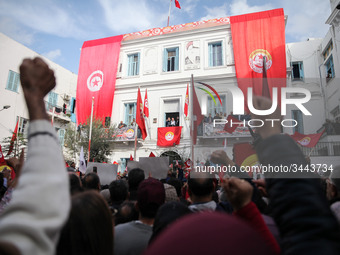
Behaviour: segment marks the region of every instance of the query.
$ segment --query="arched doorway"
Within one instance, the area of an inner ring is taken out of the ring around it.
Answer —
[[[182,160],[180,156],[177,152],[173,151],[165,151],[167,152],[163,152],[160,156],[161,157],[169,157],[169,165],[172,164],[176,165],[176,160],[178,160],[179,164],[183,164]]]

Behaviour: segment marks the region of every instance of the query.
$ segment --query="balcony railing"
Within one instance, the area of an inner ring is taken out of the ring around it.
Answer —
[[[53,114],[53,110],[55,115],[55,116],[59,116],[64,115],[65,117],[69,117],[71,113],[71,110],[67,109],[66,108],[66,113],[63,113],[63,107],[61,106],[56,105],[52,104],[49,102],[45,101],[45,103],[46,111],[50,113],[51,114]],[[54,109],[55,107],[55,111]]]
[[[340,142],[319,142],[316,146],[312,148],[304,147],[300,146],[302,151],[303,151],[304,155],[315,156],[340,156]]]

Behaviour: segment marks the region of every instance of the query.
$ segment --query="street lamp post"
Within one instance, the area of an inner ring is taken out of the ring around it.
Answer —
[[[0,111],[7,109],[11,107],[10,105],[4,105],[2,109],[0,109]]]

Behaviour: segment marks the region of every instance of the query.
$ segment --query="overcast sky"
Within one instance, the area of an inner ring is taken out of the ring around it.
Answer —
[[[162,27],[166,26],[170,0],[28,0],[0,0],[0,31],[10,37],[73,72],[78,73],[80,49],[84,41],[89,40],[134,32],[156,27]],[[284,8],[285,14],[289,16],[286,28],[286,42],[293,42],[304,41],[308,38],[315,37],[324,37],[330,27],[324,23],[331,13],[329,0],[230,0],[226,1],[218,0],[178,0],[182,9],[175,8],[173,0],[170,21],[170,25],[180,24],[209,19],[279,8]]]

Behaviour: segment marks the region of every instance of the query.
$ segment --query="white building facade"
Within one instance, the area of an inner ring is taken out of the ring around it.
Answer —
[[[0,34],[0,53],[1,57],[0,68],[0,93],[1,97],[0,112],[0,141],[7,137],[11,137],[17,122],[19,119],[18,132],[25,134],[27,131],[29,117],[20,83],[19,70],[19,66],[24,58],[29,58],[40,57],[46,61],[50,68],[54,70],[56,78],[56,87],[45,97],[46,109],[58,133],[60,142],[63,147],[64,143],[64,137],[67,126],[71,121],[71,117],[75,118],[72,113],[76,93],[77,75],[69,71],[28,48],[1,33]],[[3,109],[3,106],[11,106],[7,109]],[[8,153],[4,151],[5,156]]]

